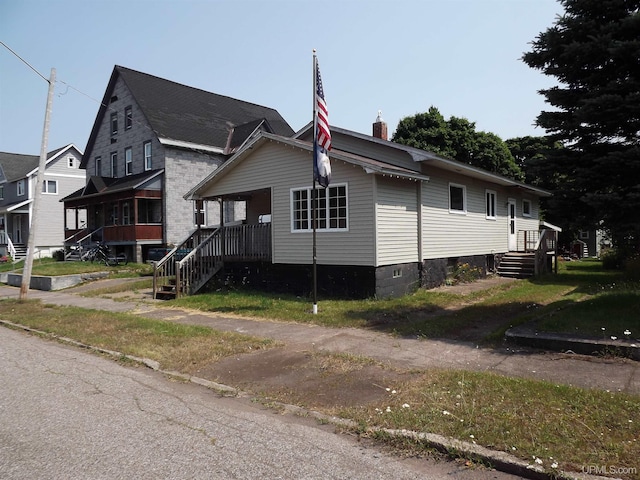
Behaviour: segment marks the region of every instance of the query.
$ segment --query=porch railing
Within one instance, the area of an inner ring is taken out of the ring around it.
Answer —
[[[271,257],[271,233],[270,224],[252,224],[250,225],[237,225],[214,229],[201,229],[197,230],[154,265],[154,274],[153,285],[154,299],[165,286],[174,287],[176,297],[195,293],[223,267],[225,261],[269,261]]]
[[[16,250],[14,245],[9,235],[5,232],[0,232],[0,244],[6,244],[7,246],[7,252],[11,258],[15,261],[16,259]]]
[[[158,292],[166,286],[170,285],[171,282],[176,280],[176,264],[196,247],[200,244],[202,239],[212,233],[213,229],[197,229],[189,234],[187,238],[177,245],[160,260],[154,264],[153,289],[153,295],[155,299]]]

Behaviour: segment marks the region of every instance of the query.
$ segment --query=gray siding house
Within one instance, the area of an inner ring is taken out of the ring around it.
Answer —
[[[86,171],[86,184],[63,200],[70,220],[65,226],[67,245],[71,247],[97,240],[104,241],[117,253],[127,253],[129,260],[147,261],[150,248],[170,246],[179,242],[198,226],[219,223],[220,208],[203,203],[196,206],[183,198],[185,193],[228,159],[253,132],[260,131],[287,136],[294,132],[276,110],[244,101],[208,92],[120,66],[115,65],[94,123],[80,167]],[[223,213],[228,219],[243,218],[242,204],[228,202]],[[80,216],[86,212],[87,226],[75,221],[76,213]]]
[[[425,151],[390,142],[379,133],[386,132],[386,125],[373,124],[374,137],[332,126],[332,181],[327,189],[318,187],[317,253],[318,279],[321,290],[333,294],[384,297],[401,295],[421,287],[441,285],[457,264],[468,263],[486,272],[497,269],[501,261],[512,252],[533,251],[541,240],[538,199],[550,195],[546,191]],[[259,131],[226,163],[214,171],[188,193],[187,198],[197,201],[221,201],[243,199],[246,203],[246,224],[257,224],[267,218],[269,241],[263,243],[270,249],[255,281],[269,281],[274,286],[284,282],[291,292],[308,293],[312,246],[311,202],[313,183],[312,156],[312,126],[308,125],[291,138]],[[230,245],[228,232],[222,252],[238,247]],[[241,274],[250,279],[250,272],[245,265]],[[224,269],[232,270],[231,261],[227,258]]]
[[[39,156],[0,152],[0,253],[20,259],[26,255],[26,247],[33,218],[33,202],[39,164]],[[75,191],[84,184],[84,174],[79,170],[82,154],[74,145],[70,144],[48,153],[42,188],[42,195],[38,210],[37,225],[35,241],[35,256],[51,256],[55,250],[62,249],[64,244],[63,227],[65,222],[63,205],[58,200]]]

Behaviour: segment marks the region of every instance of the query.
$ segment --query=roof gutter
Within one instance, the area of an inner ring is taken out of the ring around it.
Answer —
[[[173,147],[177,148],[193,150],[197,150],[206,152],[220,154],[224,154],[225,150],[222,148],[209,145],[199,144],[165,138],[159,138],[160,143],[165,146]]]

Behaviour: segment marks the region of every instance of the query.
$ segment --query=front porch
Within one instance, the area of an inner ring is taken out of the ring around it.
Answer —
[[[65,211],[64,225],[65,231],[65,250],[73,255],[73,250],[89,248],[97,242],[103,242],[112,247],[116,253],[124,253],[133,262],[143,262],[146,253],[142,248],[164,245],[163,210],[162,190],[138,188],[115,189],[113,185],[102,192],[90,193],[80,191],[64,199]]]

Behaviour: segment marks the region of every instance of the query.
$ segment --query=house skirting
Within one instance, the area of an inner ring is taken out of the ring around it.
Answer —
[[[375,267],[353,266],[317,265],[317,289],[319,297],[330,298],[395,298],[414,292],[420,288],[433,288],[445,284],[453,275],[457,266],[464,264],[477,268],[481,276],[495,269],[499,258],[493,254],[423,260],[422,266],[419,262]],[[313,283],[311,265],[272,264],[268,262],[259,262],[243,263],[226,262],[223,270],[210,281],[209,289],[214,290],[224,286],[247,287],[270,292],[291,294],[302,297],[312,297]]]

